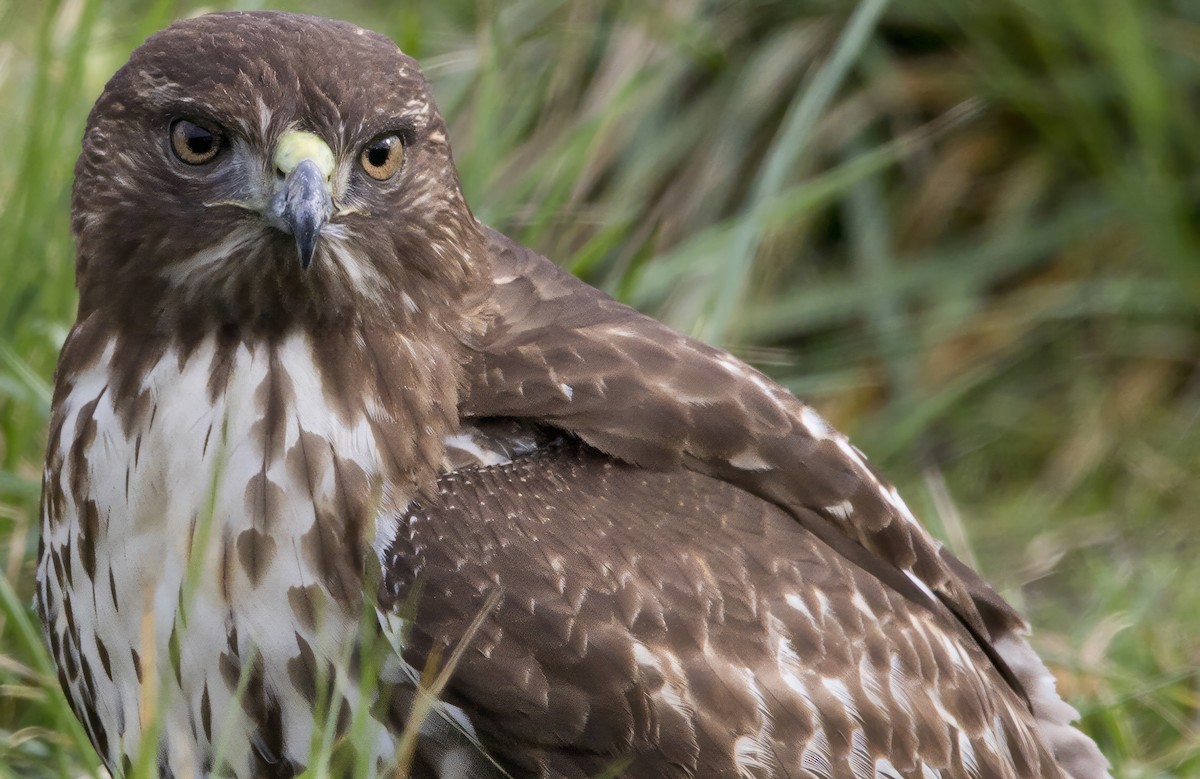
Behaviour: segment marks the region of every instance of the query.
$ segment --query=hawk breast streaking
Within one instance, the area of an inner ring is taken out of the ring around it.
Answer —
[[[322,753],[353,761],[356,775],[567,777],[815,777],[824,779],[1106,776],[1108,766],[1091,741],[1069,725],[1076,713],[1056,696],[1052,678],[1025,640],[1026,624],[973,572],[941,548],[855,448],[788,392],[729,355],[684,337],[601,294],[475,220],[460,193],[444,126],[417,65],[384,37],[336,21],[274,13],[229,13],[190,19],[149,38],[107,85],[88,121],[72,199],[80,309],[59,360],[45,473],[38,602],[64,690],[105,763],[118,775],[148,753],[162,776],[295,776]]]

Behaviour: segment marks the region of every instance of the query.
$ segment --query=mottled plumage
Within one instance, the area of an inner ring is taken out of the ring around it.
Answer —
[[[437,776],[819,777],[829,779],[1106,776],[1106,763],[1058,696],[1018,614],[920,525],[893,489],[842,436],[789,393],[733,357],[680,335],[605,296],[475,220],[460,193],[444,126],[417,65],[385,38],[344,23],[276,13],[216,14],[179,23],[148,40],[110,82],[88,121],[72,199],[80,309],[59,361],[44,480],[38,601],[63,688],[106,764],[120,774],[149,737],[163,776],[294,776],[306,767],[324,711],[371,772]],[[419,686],[449,668],[429,716]],[[364,606],[388,642],[364,630]]]

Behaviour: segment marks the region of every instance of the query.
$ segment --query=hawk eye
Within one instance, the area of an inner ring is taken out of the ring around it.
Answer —
[[[185,119],[178,119],[171,125],[170,134],[172,151],[179,160],[190,165],[200,165],[210,162],[217,156],[223,145],[223,136],[219,131]]]
[[[360,156],[360,163],[366,173],[376,180],[383,181],[393,176],[399,168],[404,159],[404,149],[402,141],[399,135],[395,133],[388,133],[379,136],[368,143],[363,149]]]

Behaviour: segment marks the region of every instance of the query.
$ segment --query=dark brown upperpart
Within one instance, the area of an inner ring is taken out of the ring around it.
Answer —
[[[466,635],[471,642],[449,683],[445,697],[468,712],[478,737],[511,776],[527,777],[640,777],[748,776],[793,776],[862,777],[881,758],[894,768],[887,776],[923,776],[922,764],[948,779],[984,776],[1061,777],[1044,744],[1026,736],[1033,724],[1021,700],[992,669],[972,638],[941,604],[923,608],[805,530],[822,519],[806,509],[784,511],[723,481],[684,469],[653,472],[611,459],[578,442],[564,441],[507,464],[446,474],[412,505],[387,555],[383,603],[413,601],[413,631],[404,656],[416,669],[450,653]],[[824,755],[827,770],[807,773],[809,751]],[[476,633],[469,625],[498,596]],[[828,679],[844,685],[844,698],[829,694]],[[990,741],[1001,730],[1008,741]],[[751,670],[758,687],[744,681]]]
[[[895,587],[905,570],[917,577],[985,643],[1027,629],[1020,615],[974,572],[955,559],[924,530],[901,514],[899,498],[887,499],[894,489],[860,456],[857,463],[837,432],[808,429],[802,403],[781,387],[747,367],[740,370],[728,355],[680,334],[591,288],[527,249],[491,231],[491,254],[498,279],[495,294],[497,312],[484,349],[474,353],[461,413],[466,417],[498,416],[531,419],[572,432],[601,451],[641,466],[667,469],[682,466],[723,479],[795,513],[797,520],[835,550],[845,541],[861,545],[875,557],[872,573]],[[910,587],[900,586],[918,601],[929,598]],[[840,504],[846,508],[844,518],[830,512]]]

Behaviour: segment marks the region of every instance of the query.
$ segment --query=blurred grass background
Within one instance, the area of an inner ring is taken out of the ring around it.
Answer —
[[[389,34],[423,62],[450,127],[464,186],[477,215],[629,303],[754,362],[821,409],[894,479],[919,515],[1023,609],[1035,626],[1034,640],[1121,777],[1200,777],[1200,581],[1195,573],[1200,494],[1200,5],[1186,0],[863,0],[668,0],[662,3],[543,0],[357,1],[338,6],[337,15]],[[0,1],[0,533],[0,776],[79,776],[94,767],[58,691],[29,606],[36,552],[38,481],[54,356],[75,307],[68,216],[71,171],[87,111],[108,77],[146,35],[183,14],[257,4],[63,0],[44,5]],[[322,14],[325,4],[298,0],[277,6]]]

